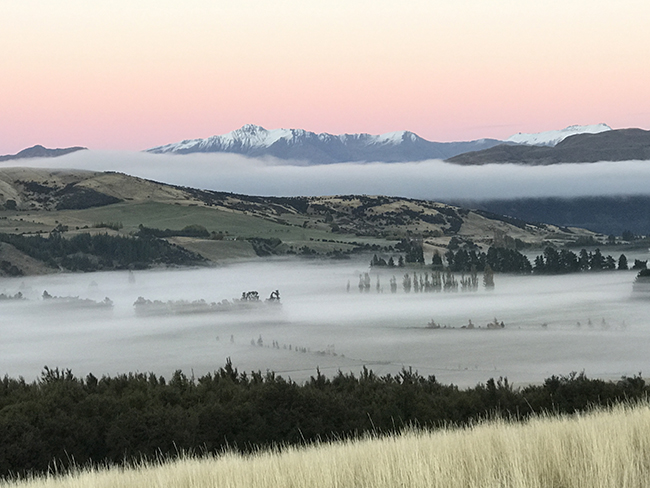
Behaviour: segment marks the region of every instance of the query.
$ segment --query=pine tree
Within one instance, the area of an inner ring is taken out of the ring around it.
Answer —
[[[443,268],[443,263],[442,258],[438,250],[436,250],[433,255],[432,260],[432,269],[437,270],[442,270]]]
[[[601,270],[605,268],[605,259],[602,254],[599,248],[596,248],[592,254],[590,260],[590,270],[595,271]]]
[[[548,245],[544,250],[545,269],[547,273],[554,274],[562,272],[560,261],[560,256],[556,249]]]

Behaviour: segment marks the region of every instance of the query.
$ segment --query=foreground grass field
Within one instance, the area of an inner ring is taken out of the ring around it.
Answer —
[[[467,429],[430,432],[409,432],[398,436],[328,444],[305,448],[289,448],[281,452],[263,452],[250,456],[226,454],[217,458],[189,458],[179,461],[124,469],[82,470],[68,476],[40,478],[21,482],[0,482],[0,488],[22,488],[187,487],[252,488],[273,487],[318,488],[351,487],[386,488],[404,487],[557,488],[619,488],[646,487],[650,485],[650,404],[624,406],[580,416],[537,418],[524,424],[513,424],[502,421],[487,422]]]

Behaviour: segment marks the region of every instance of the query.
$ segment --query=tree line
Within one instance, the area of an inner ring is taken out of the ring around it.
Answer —
[[[451,271],[458,272],[484,271],[487,265],[493,272],[504,273],[528,274],[532,271],[532,267],[528,258],[517,250],[491,246],[486,253],[473,249],[465,249],[449,250],[444,254]]]
[[[71,271],[92,271],[137,268],[146,268],[157,264],[194,265],[205,261],[202,257],[164,240],[150,236],[114,236],[106,234],[97,234],[81,233],[65,239],[59,232],[53,232],[47,237],[0,233],[0,241],[10,244],[26,254],[54,268],[60,268]]]
[[[153,237],[162,238],[178,236],[186,237],[205,238],[209,238],[211,235],[209,231],[203,226],[198,224],[193,224],[186,226],[182,229],[178,230],[152,228],[140,224],[138,228],[138,235],[145,237]]]
[[[38,380],[31,383],[5,376],[0,383],[0,477],[46,472],[54,464],[64,469],[74,463],[78,465],[128,462],[165,456],[174,457],[181,451],[217,452],[225,448],[246,452],[277,445],[300,445],[321,440],[349,438],[372,432],[384,434],[397,432],[411,425],[432,428],[451,424],[465,425],[495,413],[518,421],[543,412],[572,413],[625,401],[647,398],[649,388],[640,376],[626,377],[616,382],[587,378],[583,373],[549,377],[541,384],[514,389],[506,379],[491,380],[468,389],[441,384],[433,376],[425,377],[408,368],[395,375],[378,376],[366,368],[358,375],[340,372],[330,379],[318,372],[302,385],[269,372],[240,373],[228,360],[225,366],[200,378],[188,377],[178,370],[169,380],[151,373],[132,373],[98,378],[91,374],[83,378],[75,377],[71,371],[45,368]]]
[[[640,269],[646,269],[647,262],[636,259],[631,267],[624,253],[616,259],[610,255],[604,255],[599,248],[589,252],[583,248],[578,254],[568,249],[558,250],[551,246],[545,247],[541,255],[536,256],[532,265],[527,256],[515,249],[492,246],[485,253],[476,246],[460,247],[456,245],[446,251],[443,258],[436,250],[430,263],[433,270],[467,273],[484,272],[488,268],[490,272],[522,274],[558,274],[588,271]],[[403,240],[395,249],[406,251],[405,256],[399,255],[397,261],[393,255],[387,260],[375,254],[370,262],[370,266],[402,267],[407,263],[425,264],[421,242],[413,240]]]
[[[584,248],[577,254],[567,249],[563,249],[559,251],[554,248],[549,246],[544,249],[543,254],[536,257],[534,263],[533,272],[539,274],[559,274],[580,272],[584,271],[621,270],[628,270],[629,266],[627,258],[625,254],[621,254],[617,261],[612,255],[603,255],[599,247],[590,253]],[[645,268],[645,262],[636,259],[633,268],[638,269]]]

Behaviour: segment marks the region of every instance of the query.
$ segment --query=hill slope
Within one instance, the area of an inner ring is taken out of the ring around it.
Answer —
[[[644,403],[631,407],[619,407],[576,416],[536,417],[524,424],[509,423],[503,420],[477,423],[466,429],[445,428],[434,431],[410,431],[386,436],[264,451],[245,456],[233,452],[200,458],[187,457],[177,460],[123,467],[79,470],[60,477],[44,476],[9,483],[6,488],[56,488],[122,486],[145,488],[163,486],[257,488],[284,486],[331,488],[343,486],[370,486],[378,488],[405,486],[416,488],[461,488],[473,486],[511,488],[528,486],[577,488],[581,487],[616,488],[623,486],[646,487],[650,471],[647,453],[650,448],[650,409]]]
[[[592,232],[543,224],[534,224],[481,211],[473,211],[435,202],[382,196],[260,197],[193,189],[163,184],[118,173],[108,173],[20,168],[0,169],[0,232],[18,234],[48,234],[55,229],[65,238],[82,233],[122,235],[127,236],[143,232],[143,227],[212,261],[275,254],[294,254],[343,256],[350,252],[389,250],[404,238],[423,240],[426,253],[446,247],[453,235],[485,247],[495,243],[516,242],[540,245],[546,241],[569,242]],[[200,233],[182,230],[189,226]]]
[[[594,134],[579,134],[568,137],[554,147],[542,146],[510,145],[500,145],[480,151],[466,153],[446,159],[448,162],[464,165],[474,165],[508,163],[531,165],[546,165],[564,163],[573,163],[607,161],[650,160],[650,131],[639,129],[621,129],[607,131]]]

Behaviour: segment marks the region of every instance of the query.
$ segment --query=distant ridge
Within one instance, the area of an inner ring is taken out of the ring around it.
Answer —
[[[585,163],[605,161],[650,160],[650,131],[639,129],[620,129],[606,131],[594,134],[586,133],[569,136],[555,146],[499,145],[484,150],[465,153],[448,159],[448,162],[464,165],[476,165],[505,163],[529,165],[546,165],[564,163]]]
[[[499,215],[505,215],[528,222],[542,222],[563,227],[576,227],[607,235],[613,234],[619,236],[628,230],[638,235],[648,235],[650,228],[650,195],[629,195],[622,196],[545,197],[484,200],[478,201],[458,200],[449,202],[463,207],[486,211]]]
[[[462,142],[433,142],[425,140],[413,132],[403,131],[388,133],[380,135],[360,134],[350,134],[336,135],[310,132],[302,129],[282,129],[268,130],[259,126],[248,124],[239,129],[223,135],[217,135],[204,139],[193,139],[151,148],[146,152],[162,154],[219,153],[234,153],[252,157],[272,156],[281,159],[302,160],[312,164],[327,164],[352,161],[357,162],[401,162],[448,158],[464,152],[485,149],[503,142],[495,139],[484,139]]]
[[[13,155],[8,155],[0,156],[0,162],[11,160],[31,158],[49,158],[62,156],[74,152],[88,149],[84,147],[74,147],[51,149],[46,148],[41,145],[37,145],[25,149]]]

